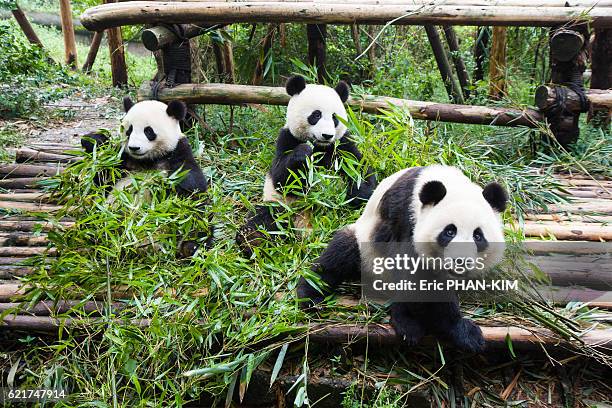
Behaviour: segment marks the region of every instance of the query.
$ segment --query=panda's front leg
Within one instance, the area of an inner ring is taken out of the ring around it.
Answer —
[[[425,330],[421,324],[415,318],[411,316],[409,306],[407,303],[397,302],[391,305],[390,310],[390,322],[396,332],[396,335],[402,343],[409,345],[417,345],[419,342],[425,334]]]
[[[361,269],[361,257],[358,243],[354,233],[349,226],[335,233],[334,237],[328,246],[313,266],[312,270],[319,275],[321,281],[325,286],[320,291],[309,283],[305,278],[301,278],[297,290],[298,299],[305,299],[300,306],[305,308],[309,308],[323,301],[326,296],[334,291],[341,282],[348,280],[355,280],[359,278]]]
[[[359,183],[359,184],[353,180],[349,180],[348,185],[348,198],[351,199],[350,204],[353,207],[358,207],[366,203],[371,196],[377,184],[375,176],[372,174],[366,178]],[[373,170],[368,169],[369,173]]]

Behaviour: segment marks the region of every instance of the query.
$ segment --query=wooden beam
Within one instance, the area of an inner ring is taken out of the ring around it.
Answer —
[[[464,98],[468,98],[470,94],[469,86],[470,84],[469,76],[467,70],[460,53],[459,43],[453,27],[448,25],[443,27],[443,29],[451,54],[451,58],[455,66],[455,70],[462,90]]]
[[[82,71],[86,73],[90,72],[95,62],[96,57],[100,47],[104,32],[100,31],[101,32],[95,32],[91,42],[89,50],[85,61],[82,67]]]
[[[111,66],[112,84],[116,87],[122,87],[128,84],[127,68],[125,60],[125,53],[123,45],[121,30],[118,26],[104,27],[109,28],[107,31],[107,36],[109,47]],[[111,7],[119,4],[114,0],[104,0],[104,5],[97,7]],[[93,31],[102,31],[102,29],[98,30],[90,30]]]
[[[506,93],[506,53],[507,31],[506,27],[493,27],[492,38],[492,43],[489,61],[489,98],[496,100],[502,99]]]
[[[585,92],[590,105],[594,109],[602,109],[607,110],[612,109],[612,90],[604,90],[592,89]],[[538,108],[543,109],[549,109],[555,102],[559,86],[542,85],[536,89],[535,96],[535,103]],[[579,96],[571,89],[563,87],[566,95],[565,105],[568,110],[575,112],[580,112],[581,109]]]
[[[365,95],[358,97],[350,97],[348,104],[353,107],[369,113],[379,113],[394,106],[409,111],[413,118],[425,120],[503,126],[518,126],[537,127],[539,122],[543,121],[543,117],[538,111],[531,109],[522,110],[470,105],[459,105],[407,100],[396,98]],[[190,103],[237,105],[248,103],[255,104],[286,105],[290,99],[283,87],[272,87],[241,85],[217,84],[185,84],[170,88],[161,89],[158,95],[159,100],[166,102],[177,99]],[[152,99],[151,87],[146,83],[139,91],[138,96],[139,100]]]
[[[612,0],[506,0],[439,0],[440,4],[444,5],[463,6],[482,6],[531,7],[580,7],[584,8],[599,7],[612,7]],[[436,0],[336,0],[272,0],[276,3],[296,3],[327,4],[352,4],[375,5],[385,4],[386,5],[433,5]],[[236,2],[240,0],[180,0],[187,2],[220,3],[227,3]],[[271,0],[248,0],[252,3],[270,2]],[[132,1],[130,0],[119,0],[122,1]]]
[[[39,47],[44,48],[44,47],[41,41],[34,30],[22,9],[15,3],[15,8],[11,10],[12,14],[28,40],[32,44],[38,45]]]
[[[586,10],[581,7],[540,7],[472,6],[461,6],[395,5],[379,4],[375,6],[364,4],[333,4],[313,3],[307,7],[301,2],[280,3],[276,2],[175,2],[134,1],[130,2],[106,4],[89,8],[81,16],[82,23],[90,32],[126,25],[168,23],[197,23],[203,21],[212,21],[220,23],[254,23],[258,22],[275,23],[348,24],[385,24],[393,20],[395,24],[412,25],[432,24],[453,25],[552,26],[582,19],[589,20],[594,27],[612,27],[612,15],[607,8],[597,7]]]
[[[464,102],[462,94],[454,79],[453,73],[444,48],[441,41],[437,28],[435,26],[427,24],[424,27],[435,58],[440,73],[448,95],[452,102],[461,104]]]
[[[70,69],[76,70],[78,62],[77,59],[77,53],[76,44],[70,0],[60,0],[60,12],[61,20],[65,51],[65,63],[72,68]]]

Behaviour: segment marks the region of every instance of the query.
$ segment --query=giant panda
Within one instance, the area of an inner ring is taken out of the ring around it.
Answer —
[[[181,132],[180,123],[186,116],[186,105],[180,101],[172,101],[167,105],[159,101],[149,100],[135,103],[128,97],[124,97],[123,104],[125,113],[121,122],[121,127],[125,137],[119,168],[128,172],[133,171],[161,170],[171,174],[179,169],[188,170],[187,174],[177,187],[177,193],[184,196],[206,192],[208,183],[201,169],[195,160],[187,138]],[[86,135],[80,140],[85,151],[89,153],[93,152],[95,144],[103,144],[108,141],[108,137],[101,133],[94,132]],[[119,181],[114,187],[120,189],[128,183],[130,179],[126,178]]]
[[[125,114],[121,121],[122,134],[125,138],[122,147],[119,167],[124,177],[112,186],[115,190],[121,190],[133,182],[128,173],[155,170],[160,170],[169,175],[179,170],[188,172],[175,188],[178,195],[186,197],[205,193],[208,188],[208,182],[194,156],[188,140],[181,131],[180,123],[186,117],[186,105],[181,101],[172,101],[167,105],[159,101],[149,100],[135,103],[128,97],[124,97],[123,104]],[[96,145],[102,145],[108,142],[108,138],[104,133],[94,132],[82,137],[81,144],[86,152],[92,153]],[[178,249],[180,257],[192,256],[198,248],[195,240],[183,238]],[[203,246],[210,247],[213,239],[212,225],[208,232],[198,231],[193,233],[200,240],[207,238]],[[96,175],[94,181],[98,186],[107,183],[107,173],[101,172]],[[113,204],[115,195],[111,193],[106,201]]]
[[[315,164],[331,170],[341,151],[351,154],[358,161],[362,161],[362,155],[347,131],[347,127],[339,118],[346,122],[347,115],[344,105],[349,96],[349,88],[346,82],[340,81],[335,88],[317,84],[307,84],[303,76],[295,75],[286,82],[286,91],[290,98],[287,108],[285,125],[281,130],[276,142],[276,153],[271,166],[265,177],[263,196],[263,202],[282,202],[289,205],[296,197],[290,193],[283,195],[283,188],[295,181],[295,177],[306,173],[308,159],[315,154],[316,159]],[[238,233],[236,238],[244,253],[250,255],[252,245],[256,245],[265,236],[259,230],[273,231],[277,229],[274,217],[268,206],[258,206],[255,213]],[[369,167],[365,176],[359,185],[349,176],[342,172],[347,184],[349,205],[356,207],[364,204],[371,195],[376,185],[376,178]],[[297,228],[309,228],[308,215],[301,214],[295,222]],[[307,180],[301,179],[301,185],[307,189]]]
[[[365,275],[372,273],[372,243],[404,243],[412,253],[427,256],[438,256],[452,243],[461,242],[485,260],[484,268],[489,269],[502,258],[504,245],[503,225],[500,214],[506,209],[507,193],[498,183],[493,182],[482,188],[472,182],[460,171],[453,167],[437,165],[404,169],[384,179],[375,190],[359,219],[354,223],[336,232],[329,245],[313,266],[312,270],[319,275],[326,287],[320,292],[303,277],[298,284],[297,295],[303,307],[310,308],[320,302],[342,282],[348,280],[358,280],[363,267]],[[391,323],[400,339],[407,344],[416,344],[424,334],[429,333],[450,341],[463,350],[479,352],[484,348],[484,340],[480,328],[473,322],[461,316],[457,295],[453,291],[447,302],[396,302],[391,304],[390,313]]]

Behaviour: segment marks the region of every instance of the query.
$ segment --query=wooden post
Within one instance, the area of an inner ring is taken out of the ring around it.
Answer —
[[[263,44],[261,52],[258,59],[251,82],[254,85],[260,85],[263,81],[265,63],[272,46],[276,29],[279,26],[275,24],[271,24],[268,26],[268,30],[263,40]]]
[[[468,73],[466,67],[460,54],[459,44],[453,27],[447,25],[443,27],[443,29],[451,53],[451,57],[453,61],[459,82],[462,89],[464,98],[468,98],[470,94],[469,87],[470,82]]]
[[[318,78],[319,83],[324,83],[326,75],[326,70],[325,66],[326,60],[326,46],[327,26],[324,24],[307,24],[308,54],[308,61],[311,66],[316,66],[317,70]]]
[[[75,70],[77,69],[77,56],[76,43],[73,24],[70,0],[60,0],[60,13],[65,50],[65,61],[68,66]]]
[[[473,79],[475,83],[484,80],[484,67],[488,50],[490,35],[490,31],[489,27],[478,27],[476,34],[476,38],[474,50],[474,54],[475,66],[473,75]]]
[[[103,31],[99,32],[95,32],[91,42],[88,54],[82,68],[82,72],[88,73],[90,72],[95,62],[96,57],[102,40],[104,32]]]
[[[594,40],[592,46],[592,54],[591,58],[592,62],[591,85],[591,89],[612,89],[612,29],[595,29]],[[612,109],[591,112],[591,117],[595,118],[596,124],[601,126],[609,131],[611,119]]]
[[[433,52],[443,81],[450,99],[456,103],[463,104],[463,98],[460,90],[454,80],[450,64],[440,38],[437,28],[430,24],[424,26]]]
[[[491,52],[489,62],[489,98],[496,100],[502,99],[506,92],[506,82],[505,78],[506,60],[506,52],[507,32],[506,27],[497,27],[493,27]]]
[[[11,11],[15,19],[27,38],[30,43],[40,46],[42,48],[44,48],[42,43],[34,30],[22,9],[16,4],[14,9]]]
[[[128,80],[126,63],[125,61],[125,57],[121,31],[120,27],[107,29],[107,37],[109,46],[111,65],[112,82],[113,86],[119,87],[127,85]],[[118,2],[116,0],[104,0],[105,4]]]

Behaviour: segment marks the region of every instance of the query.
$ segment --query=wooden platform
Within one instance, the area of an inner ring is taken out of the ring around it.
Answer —
[[[545,211],[527,215],[524,225],[514,224],[508,227],[522,230],[536,253],[555,251],[568,258],[560,264],[542,257],[541,267],[550,277],[555,288],[554,293],[544,294],[558,304],[565,304],[569,300],[578,300],[589,303],[593,307],[612,310],[612,273],[609,260],[609,248],[604,243],[601,251],[595,243],[612,241],[612,180],[587,178],[582,176],[558,175],[558,179],[566,186],[570,203],[551,206]],[[59,209],[40,188],[37,182],[64,170],[67,164],[78,159],[68,153],[74,146],[58,144],[54,145],[33,144],[15,151],[18,163],[0,166],[0,184],[6,191],[0,193],[0,210],[5,214],[0,220],[0,313],[15,306],[18,296],[26,289],[18,280],[32,271],[20,263],[31,256],[44,253],[54,256],[54,248],[48,247],[47,233],[55,228],[70,228],[74,220],[64,219],[56,227],[33,216],[40,213],[53,213]],[[68,317],[60,319],[53,316],[67,311],[75,301],[64,301],[57,303],[42,301],[4,319],[3,325],[11,330],[28,330],[55,334],[60,326],[77,329],[95,321]],[[574,340],[561,340],[550,332],[522,327],[502,326],[494,323],[489,327],[482,328],[490,347],[504,347],[506,334],[511,334],[516,347],[529,347],[540,344],[569,347]],[[313,341],[356,341],[366,337],[384,344],[395,342],[393,329],[388,326],[341,325],[330,327],[318,326],[309,328]],[[612,330],[593,330],[583,335],[582,341],[612,355]],[[592,256],[595,262],[606,250],[608,258],[596,269],[583,270],[581,265],[572,263],[572,257],[578,254]],[[101,304],[93,301],[83,306],[92,313],[101,310]],[[116,299],[131,298],[131,294],[117,289]],[[554,238],[560,241],[556,244],[540,240]],[[350,299],[340,299],[348,306],[356,302]],[[612,322],[612,312],[602,311],[608,318]],[[146,320],[132,322],[139,325],[148,325]],[[571,247],[560,245],[568,241],[575,243]],[[124,303],[118,302],[112,306],[120,309]]]

